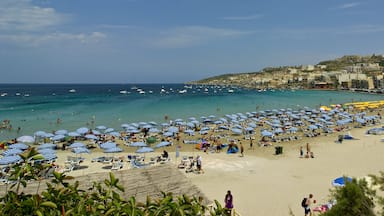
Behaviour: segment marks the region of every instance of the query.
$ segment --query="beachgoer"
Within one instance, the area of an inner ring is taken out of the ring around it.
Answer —
[[[306,150],[308,154],[310,151],[310,144],[308,143],[306,143]]]
[[[224,199],[225,204],[225,208],[228,215],[231,215],[231,212],[233,208],[233,197],[230,190],[228,190],[226,195],[225,196],[225,201]]]
[[[162,156],[164,158],[168,158],[168,152],[164,150]]]
[[[303,158],[304,156],[303,147],[301,145],[300,150],[300,158]]]
[[[312,214],[311,205],[312,203],[316,203],[316,200],[312,201],[313,197],[313,194],[309,194],[309,195],[306,199],[305,205],[303,207],[305,212],[305,216],[313,215]]]
[[[202,159],[200,155],[198,155],[196,159],[196,164],[198,172],[201,173],[201,172],[204,173],[204,171],[202,169]]]
[[[242,143],[240,141],[240,149],[241,157],[244,157],[244,148]]]
[[[254,149],[253,146],[253,139],[251,137],[250,142],[250,149]]]

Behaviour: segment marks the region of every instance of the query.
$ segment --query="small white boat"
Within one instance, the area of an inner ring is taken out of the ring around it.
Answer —
[[[69,92],[71,93],[75,93],[77,91],[74,89],[70,89]]]
[[[24,94],[24,97],[29,97],[31,95],[27,94]]]
[[[185,89],[181,90],[180,89],[179,93],[182,94],[186,93],[188,91]]]
[[[0,96],[3,97],[7,96],[9,94],[7,93],[1,93],[1,95]]]
[[[21,93],[18,92],[14,94],[17,96],[21,96]]]
[[[228,89],[228,93],[233,93],[235,91],[232,89]]]
[[[121,89],[120,94],[128,94],[128,91],[124,90],[122,90]]]

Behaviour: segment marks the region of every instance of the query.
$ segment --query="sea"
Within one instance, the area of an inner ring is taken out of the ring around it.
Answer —
[[[318,108],[322,105],[340,104],[348,102],[382,100],[384,95],[344,91],[300,90],[293,90],[249,89],[227,86],[192,85],[178,84],[0,84],[0,121],[9,120],[10,128],[0,129],[0,141],[16,138],[23,135],[32,135],[37,131],[51,132],[62,129],[73,131],[81,127],[94,128],[101,125],[117,130],[122,130],[121,125],[125,124],[154,121],[159,124],[175,119],[182,119],[186,120],[192,117],[197,119],[208,116],[222,117],[228,114],[254,112],[265,110],[290,108],[294,110],[305,108]]]

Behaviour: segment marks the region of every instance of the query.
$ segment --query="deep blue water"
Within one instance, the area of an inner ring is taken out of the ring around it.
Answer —
[[[165,122],[165,115],[169,119],[197,117],[212,115],[221,117],[226,114],[250,112],[263,110],[285,108],[298,109],[304,107],[317,108],[321,105],[325,105],[357,101],[382,100],[382,95],[337,91],[308,91],[304,90],[288,91],[260,91],[236,88],[207,86],[189,86],[185,89],[184,84],[0,84],[0,120],[9,119],[12,125],[12,131],[6,130],[0,130],[0,140],[12,138],[23,135],[33,135],[34,131],[43,130],[49,132],[53,130],[64,129],[71,131],[84,126],[92,128],[98,125],[105,125],[119,130],[121,124],[145,121]],[[142,89],[145,93],[140,94],[138,89]],[[59,117],[61,124],[55,123]],[[17,133],[17,127],[21,127],[21,131]],[[182,90],[187,90],[182,94],[178,92]],[[230,88],[234,93],[227,92]],[[72,88],[76,92],[69,92]]]

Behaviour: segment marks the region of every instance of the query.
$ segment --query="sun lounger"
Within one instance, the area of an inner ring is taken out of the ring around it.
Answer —
[[[147,164],[144,164],[135,160],[132,160],[131,162],[131,166],[134,168],[144,168],[150,165]]]
[[[183,140],[183,143],[186,144],[197,144],[201,142],[198,140]]]
[[[115,161],[117,162],[113,162],[111,169],[114,170],[118,170],[123,168],[123,163],[120,161]]]
[[[75,166],[72,164],[66,164],[62,171],[63,173],[68,172],[70,172],[74,170]]]

